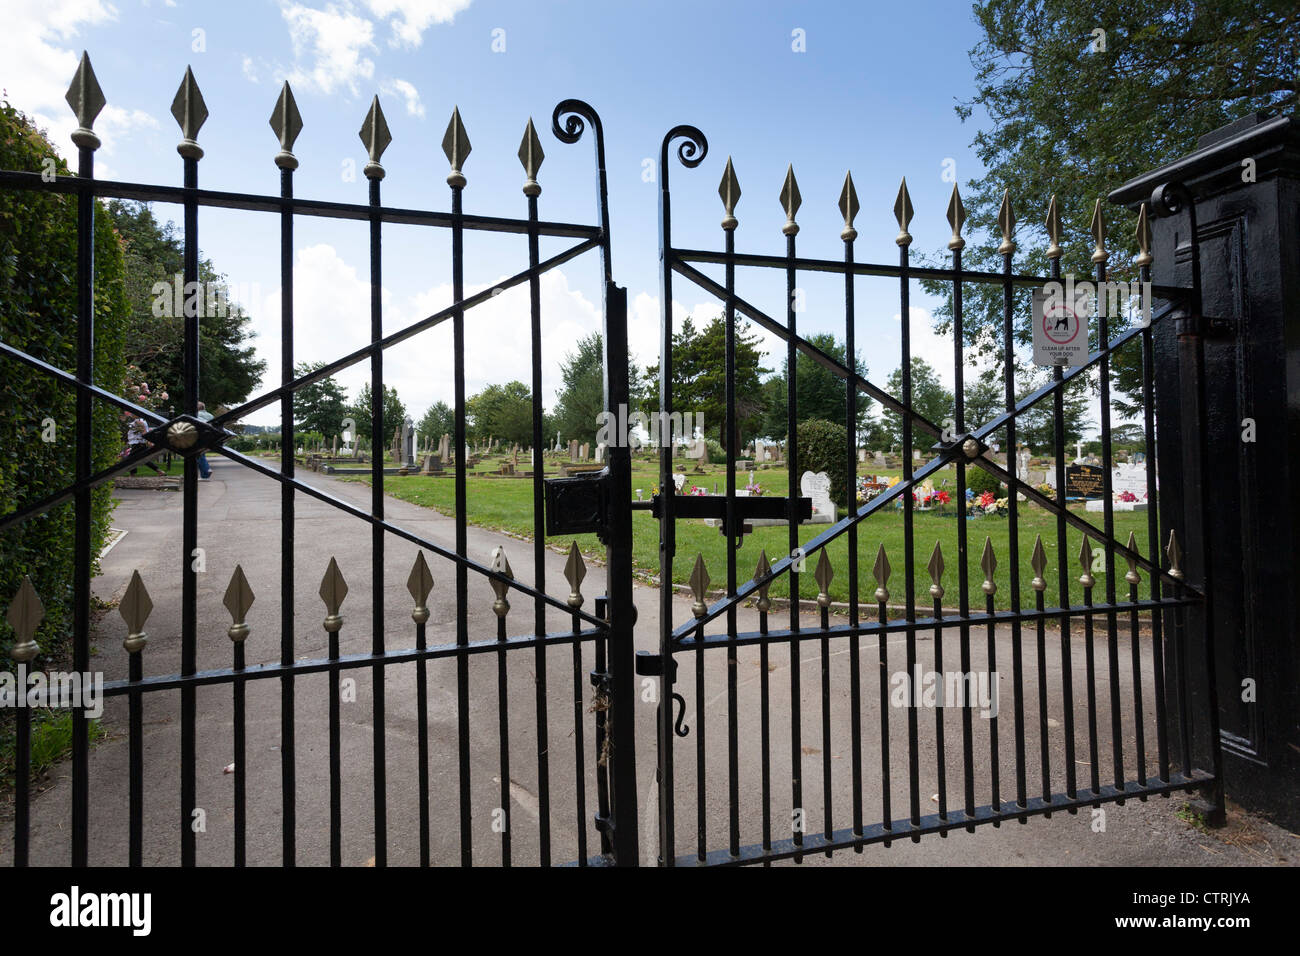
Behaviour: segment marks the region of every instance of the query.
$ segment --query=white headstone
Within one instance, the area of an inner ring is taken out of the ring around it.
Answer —
[[[801,477],[800,486],[802,496],[811,498],[813,514],[829,514],[833,521],[836,515],[835,506],[830,497],[831,480],[826,472],[813,473],[806,470]]]
[[[674,473],[672,477],[675,487],[677,493],[681,493],[687,476],[683,473]]]

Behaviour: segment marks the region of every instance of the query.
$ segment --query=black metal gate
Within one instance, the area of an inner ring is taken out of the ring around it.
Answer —
[[[729,158],[721,181],[723,251],[676,248],[672,243],[669,174],[671,146],[686,168],[698,167],[709,149],[702,131],[680,125],[664,136],[660,157],[662,357],[659,382],[661,414],[672,413],[673,277],[679,275],[722,302],[727,340],[726,499],[710,508],[674,493],[672,448],[662,449],[656,514],[660,522],[661,583],[673,581],[677,519],[714,513],[728,542],[724,592],[710,601],[710,570],[698,554],[691,574],[692,615],[681,621],[669,586],[660,588],[660,658],[641,667],[668,680],[658,714],[660,859],[664,865],[752,863],[871,844],[1052,813],[1202,788],[1222,813],[1217,701],[1192,714],[1183,674],[1215,663],[1189,659],[1184,651],[1189,616],[1209,628],[1208,591],[1185,582],[1179,547],[1181,526],[1158,527],[1151,327],[1176,323],[1190,384],[1180,400],[1190,423],[1203,421],[1204,400],[1198,255],[1194,221],[1188,233],[1191,288],[1155,287],[1160,306],[1149,324],[1112,329],[1102,309],[1097,352],[1019,401],[1014,378],[1017,294],[1060,278],[1060,224],[1054,197],[1047,214],[1051,276],[1022,275],[1013,270],[1015,219],[1007,196],[1001,211],[1003,271],[973,272],[962,265],[964,210],[955,185],[949,207],[951,266],[942,269],[913,265],[909,255],[912,206],[904,180],[896,201],[898,265],[855,262],[857,197],[849,176],[838,203],[844,218],[844,260],[808,259],[797,254],[799,191],[791,168],[779,197],[786,214],[784,256],[740,254],[735,246],[739,185]],[[786,341],[788,434],[785,455],[790,490],[784,506],[736,494],[735,326],[739,314]],[[799,335],[795,302],[799,273],[842,275],[845,357],[855,356],[854,285],[860,275],[899,280],[902,394],[890,394]],[[844,380],[849,512],[810,539],[799,534],[810,504],[799,492],[797,357],[801,353]],[[1147,500],[1146,547],[1116,538],[1112,497],[1110,356],[1136,339],[1142,351]],[[955,409],[948,428],[913,409],[908,283],[921,278],[951,283]],[[964,407],[962,287],[981,282],[1002,288],[1005,408],[988,422],[968,422]],[[1095,370],[1100,381],[1103,506],[1101,526],[1066,507],[1063,388]],[[902,418],[902,480],[860,505],[856,492],[856,396],[860,391]],[[1007,553],[998,555],[987,536],[980,557],[985,608],[970,606],[972,551],[963,491],[972,468],[982,468],[1007,485]],[[916,550],[914,492],[950,463],[956,469],[956,550]],[[1053,403],[1055,496],[1034,487],[1013,463],[1018,416],[1041,401]],[[999,632],[1009,631],[1014,725],[1009,741],[993,707],[986,743],[977,742],[970,697],[976,656],[995,684]],[[922,719],[918,641],[929,639],[933,674],[944,676],[944,644],[955,644],[966,696]],[[1020,496],[1055,517],[1055,587],[1041,536],[1029,557],[1035,606],[1021,606]],[[787,518],[789,552],[770,563],[766,552],[751,556],[755,571],[737,567],[747,521],[760,516]],[[736,268],[784,271],[787,305],[783,322],[737,293]],[[1178,433],[1160,432],[1161,461],[1181,460],[1183,471],[1163,478],[1196,489],[1206,464],[1194,424]],[[870,548],[866,521],[901,500],[903,555]],[[842,616],[831,619],[829,547],[847,542],[848,601]],[[815,651],[821,682],[807,694],[821,725],[810,734],[802,721],[806,695],[800,677],[803,650]],[[1177,183],[1157,189],[1148,208],[1156,215],[1194,214]],[[1106,280],[1105,224],[1100,199],[1093,218],[1095,280]],[[1076,719],[1073,632],[1083,636],[1085,712]],[[816,624],[802,619],[799,581],[814,561]],[[778,702],[769,674],[783,645],[789,655],[789,690]],[[1138,223],[1140,280],[1150,280],[1150,236],[1144,207]],[[902,664],[907,679],[897,725],[891,726],[891,670]],[[788,620],[776,619],[768,589],[784,576],[789,582]],[[709,694],[725,702],[725,731],[708,732]],[[1009,562],[1008,600],[996,605],[994,572],[998,560]],[[859,595],[860,544],[873,567],[874,594]],[[693,829],[685,844],[678,839],[678,805],[694,803]],[[1068,532],[1082,532],[1077,583],[1072,590]],[[912,462],[913,436],[935,439],[929,461]],[[890,605],[891,559],[902,564],[902,600]],[[1013,785],[1003,785],[1000,745],[1014,749]],[[998,432],[1008,448],[1006,469],[985,453]],[[758,666],[757,700],[740,701],[749,668]],[[956,569],[956,607],[945,606],[945,567]],[[918,598],[917,569],[928,552],[929,595]],[[682,762],[695,772],[682,793],[674,786]],[[1127,594],[1116,583],[1118,561],[1127,562]],[[773,726],[776,704],[788,709],[788,727]],[[701,272],[701,263],[724,268],[722,283]],[[895,635],[903,637],[903,662],[886,646]],[[1046,637],[1049,622],[1060,628],[1059,652]],[[694,680],[678,679],[679,665],[694,662]],[[847,677],[832,660],[843,652],[849,656]],[[1144,719],[1147,686],[1155,720]],[[878,733],[863,725],[874,709]],[[960,783],[948,792],[959,761]],[[865,768],[869,750],[879,769]],[[1204,510],[1183,517],[1201,523]],[[1104,590],[1092,574],[1104,569]],[[972,643],[984,631],[987,648]]]
[[[595,224],[551,222],[539,217],[541,143],[530,119],[520,149],[527,209],[524,218],[481,217],[462,210],[469,140],[457,110],[442,145],[449,161],[450,213],[384,206],[381,157],[392,138],[376,96],[359,133],[367,151],[368,203],[328,202],[295,197],[293,144],[303,124],[287,82],[270,119],[280,143],[278,196],[200,189],[198,132],[208,113],[193,75],[188,69],[171,109],[182,130],[183,186],[146,185],[95,179],[93,121],[106,102],[85,54],[67,97],[78,119],[79,174],[46,178],[38,171],[0,170],[0,186],[75,195],[78,209],[78,364],[74,373],[0,341],[0,356],[38,368],[76,392],[76,481],[1,518],[1,531],[72,500],[76,513],[74,668],[87,671],[91,654],[91,490],[167,452],[183,456],[181,667],[176,674],[146,674],[146,622],[153,604],[137,571],[121,603],[128,630],[129,677],[105,682],[104,695],[127,699],[129,710],[129,858],[102,862],[142,864],[147,805],[161,799],[146,787],[142,713],[147,698],[180,691],[180,812],[175,822],[182,866],[196,864],[196,691],[227,686],[233,696],[233,864],[247,862],[246,696],[258,681],[280,682],[281,863],[296,863],[297,809],[308,798],[295,778],[300,760],[294,681],[325,674],[329,688],[329,863],[339,866],[343,853],[339,696],[340,675],[371,673],[373,692],[372,780],[375,866],[387,863],[389,827],[418,840],[420,864],[476,861],[470,770],[474,759],[499,761],[500,787],[500,863],[511,863],[511,783],[507,662],[531,652],[535,689],[537,864],[552,864],[551,759],[569,747],[577,785],[566,815],[577,827],[576,862],[635,862],[637,834],[631,708],[631,617],[630,514],[607,528],[609,588],[592,609],[584,608],[582,559],[574,544],[566,570],[567,590],[559,598],[548,592],[545,567],[540,276],[591,250],[602,260],[608,407],[627,403],[626,294],[612,280],[603,133],[597,112],[581,100],[564,100],[553,110],[552,133],[563,143],[576,143],[590,124],[595,147],[598,219]],[[263,212],[279,219],[282,290],[280,385],[206,422],[198,417],[200,309],[186,310],[184,329],[185,409],[171,420],[93,383],[93,226],[97,196],[182,205],[185,283],[199,280],[199,208],[208,207]],[[531,584],[515,578],[504,553],[481,561],[468,553],[466,501],[465,329],[466,314],[504,290],[527,285],[531,305],[525,338],[531,350],[534,535]],[[245,665],[253,587],[237,565],[226,593],[233,657],[230,667],[199,670],[196,571],[190,559],[198,543],[198,454],[219,449],[225,457],[280,485],[281,607],[279,661]],[[383,434],[384,351],[446,321],[453,327],[455,411],[455,548],[449,550],[384,518]],[[368,223],[370,244],[370,343],[305,376],[294,374],[294,223],[300,215]],[[340,654],[347,559],[330,560],[320,587],[329,655],[301,660],[294,649],[295,502],[306,495],[370,526],[373,605],[370,653]],[[295,476],[294,391],[368,359],[373,402],[370,510],[340,499]],[[382,322],[382,237],[388,223],[447,231],[454,303],[398,331],[384,334]],[[385,682],[388,668],[414,664],[419,752],[419,822],[388,819]],[[430,851],[431,794],[452,789],[429,778],[429,667],[453,664],[456,715],[455,798],[437,803],[457,809],[438,824],[459,829],[459,858],[437,860]],[[467,296],[463,277],[465,233],[512,233],[528,237],[528,266],[491,288]],[[90,415],[96,401],[146,420],[149,440],[108,469],[92,471]],[[76,866],[91,862],[89,741],[85,714],[74,710],[71,780],[70,860]],[[385,550],[392,538],[411,549],[412,639],[395,644],[383,602]],[[280,407],[282,440],[279,469],[223,446],[232,436],[225,426],[275,403]],[[14,861],[29,863],[31,711],[19,706],[17,730]],[[425,552],[454,566],[454,638],[431,645],[425,636],[433,580]],[[497,658],[497,735],[476,734],[470,724],[470,663]],[[18,595],[6,595],[18,635],[13,657],[21,664],[39,653],[32,636],[43,611],[29,578]],[[497,625],[493,636],[470,633],[470,580],[491,582]],[[548,649],[572,651],[572,687],[547,689]],[[627,450],[612,449],[603,483],[629,499]],[[550,732],[547,696],[567,698],[572,731]],[[510,633],[507,620],[512,592],[532,606],[526,633]],[[568,248],[543,260],[538,249],[543,236],[572,240]],[[586,784],[594,777],[597,807],[589,816]]]

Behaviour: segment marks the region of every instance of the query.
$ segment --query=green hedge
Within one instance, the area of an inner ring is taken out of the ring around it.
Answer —
[[[813,419],[800,423],[797,427],[797,471],[800,476],[806,471],[826,473],[831,481],[830,495],[833,501],[842,508],[847,504],[846,488],[850,473],[847,458],[847,432],[844,426],[825,420]]]
[[[71,374],[76,372],[77,266],[76,196],[15,189],[0,190],[0,339]],[[41,372],[15,360],[0,358],[0,511],[7,514],[57,491],[75,480],[75,391]],[[0,533],[0,607],[7,608],[24,575],[30,575],[46,611],[37,638],[46,659],[60,660],[67,651],[71,634],[74,549],[74,510],[69,502]],[[123,248],[102,207],[97,206],[95,229],[95,383],[116,393],[122,385],[127,314]],[[52,157],[60,174],[70,172],[41,132],[7,102],[0,102],[0,168],[41,172]],[[96,401],[93,414],[93,469],[110,466],[123,448],[123,427],[117,410]],[[113,504],[108,486],[93,491],[92,552],[98,555],[109,525]],[[8,652],[15,638],[9,625],[0,617],[0,667],[13,667]],[[53,441],[46,441],[47,419],[54,424]]]

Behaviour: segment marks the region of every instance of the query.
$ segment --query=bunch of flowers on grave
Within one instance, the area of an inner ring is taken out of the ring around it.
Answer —
[[[1115,494],[1115,500],[1122,502],[1136,502],[1138,499],[1136,495],[1130,491],[1126,490]]]
[[[763,493],[763,488],[751,475],[748,479],[745,489],[750,496],[761,496]]]

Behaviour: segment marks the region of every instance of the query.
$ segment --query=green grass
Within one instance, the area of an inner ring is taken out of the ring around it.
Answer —
[[[531,539],[534,530],[532,480],[471,476],[466,480],[469,523]],[[878,546],[883,545],[893,570],[888,586],[893,604],[904,600],[904,544],[902,510],[891,506],[858,525],[858,577],[860,598],[869,602],[876,586],[872,573]],[[952,507],[947,514],[916,512],[914,526],[914,561],[917,602],[922,609],[930,606],[928,562],[937,540],[944,554],[944,606],[958,604],[957,518]],[[986,516],[968,520],[968,598],[973,608],[985,607],[980,560],[986,536],[991,540],[997,561],[995,608],[1010,608],[1010,575],[1008,518]],[[1036,536],[1041,534],[1047,561],[1045,602],[1055,606],[1058,597],[1056,516],[1025,501],[1019,506],[1020,596],[1022,606],[1035,606],[1030,560]],[[677,551],[673,572],[674,583],[687,583],[697,553],[703,555],[714,589],[726,586],[726,546],[718,530],[694,519],[677,523]],[[454,513],[454,482],[451,477],[420,477],[386,478],[385,490],[396,497],[450,515]],[[736,551],[738,581],[750,579],[762,548],[772,563],[790,552],[787,527],[757,527]],[[646,511],[633,514],[634,564],[645,576],[658,576],[658,522]],[[842,535],[827,547],[834,574],[829,593],[837,603],[848,599],[848,534]],[[1115,537],[1123,543],[1133,530],[1140,550],[1146,552],[1147,515],[1141,511],[1114,514]],[[1078,555],[1083,534],[1069,528],[1065,548],[1072,604],[1083,601]],[[635,459],[631,483],[648,501],[658,482],[657,468],[652,461]],[[767,495],[785,496],[789,483],[783,465],[753,473]],[[695,475],[683,465],[688,484],[725,491],[725,469],[711,465],[705,475]],[[603,556],[603,548],[594,535],[547,539],[549,545],[565,547],[572,538],[586,554]],[[800,596],[815,599],[818,590],[812,572],[817,562],[814,554],[800,578]],[[827,529],[825,525],[803,525],[797,531],[801,545]],[[1105,599],[1104,557],[1095,575],[1094,601]],[[1127,597],[1129,587],[1122,577],[1128,566],[1117,555],[1117,595]],[[788,579],[783,575],[769,589],[772,597],[789,597]],[[1102,515],[1087,512],[1080,503],[1070,509],[1100,528]],[[955,486],[953,470],[938,472],[936,486],[947,476],[949,489]],[[1142,572],[1141,597],[1149,596],[1149,577]],[[742,488],[749,474],[740,473],[737,480]],[[860,469],[888,474],[864,464]],[[368,482],[368,477],[344,479]]]
[[[68,710],[39,709],[32,712],[30,751],[31,778],[37,779],[58,761],[72,752],[72,712]],[[15,751],[16,741],[11,718],[4,733],[0,733],[0,792],[11,792],[14,785]],[[103,736],[104,732],[97,719],[87,721],[89,741],[93,744]]]

